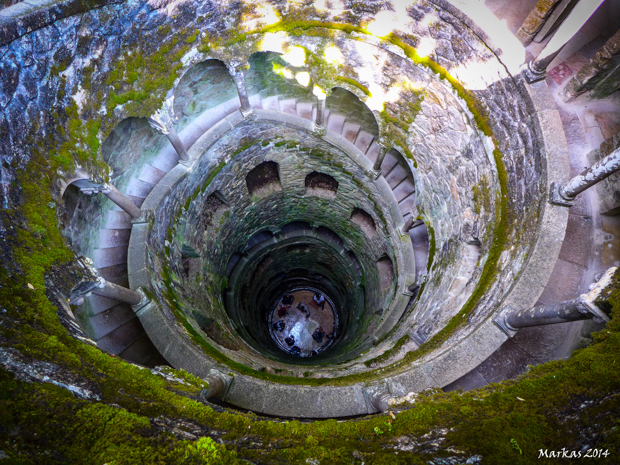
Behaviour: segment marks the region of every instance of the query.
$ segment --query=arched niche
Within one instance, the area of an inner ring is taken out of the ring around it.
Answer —
[[[271,161],[265,161],[254,168],[246,175],[246,183],[248,191],[251,196],[260,198],[265,197],[275,192],[282,190],[280,179],[278,163]]]
[[[140,168],[154,160],[163,148],[170,144],[167,137],[150,126],[146,118],[126,118],[115,127],[102,144],[101,149],[103,159],[112,169],[110,180],[115,186],[122,190],[131,177],[137,176]],[[165,173],[167,167],[159,166],[161,173],[157,173],[160,179]],[[155,184],[157,180],[153,179],[150,184]]]
[[[354,123],[360,125],[363,130],[375,137],[379,136],[379,127],[373,113],[364,102],[360,100],[358,96],[348,90],[341,87],[333,87],[326,100],[326,108],[330,111],[330,115],[335,114],[341,114],[346,116],[348,122]]]
[[[305,71],[305,69],[295,68],[289,65],[282,57],[279,53],[267,51],[269,52],[256,52],[251,55],[248,60],[249,68],[245,76],[246,87],[249,95],[260,94],[261,98],[278,95],[283,99],[290,98],[302,99],[310,101],[313,97],[309,93],[308,88],[301,85],[295,78],[297,73]]]
[[[374,220],[371,215],[364,210],[359,208],[354,208],[351,214],[351,221],[359,226],[362,230],[369,238],[373,238],[376,232],[376,225]]]
[[[174,90],[174,112],[177,120],[176,129],[178,133],[198,116],[207,110],[218,106],[231,100],[238,98],[238,94],[234,81],[225,64],[221,60],[210,59],[198,63],[191,67],[183,76]]]
[[[329,175],[324,173],[313,171],[306,176],[305,181],[305,195],[309,195],[324,198],[331,199],[335,198],[338,190],[338,183],[336,179]]]

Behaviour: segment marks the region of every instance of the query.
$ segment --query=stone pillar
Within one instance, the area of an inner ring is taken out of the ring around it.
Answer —
[[[232,76],[238,92],[241,107],[240,110],[243,116],[247,117],[253,114],[253,109],[250,103],[249,97],[247,91],[243,70],[248,65],[241,65],[239,66],[231,65],[228,67],[230,75]]]
[[[382,164],[386,155],[387,151],[384,147],[381,147],[379,153],[375,162],[373,166],[373,171],[378,172],[380,173]]]
[[[189,155],[185,147],[180,138],[173,127],[170,127],[166,134],[170,142],[173,146],[179,157],[181,161],[185,162],[189,160]]]
[[[316,116],[315,125],[318,130],[325,130],[325,124],[326,102],[326,96],[321,97],[317,97],[317,112]]]
[[[550,203],[563,206],[571,206],[576,196],[580,193],[604,179],[608,177],[620,169],[620,147],[612,153],[581,173],[562,185],[555,183],[551,183]]]
[[[83,193],[90,195],[97,194],[101,192],[124,211],[129,214],[132,218],[136,218],[140,217],[142,213],[140,208],[135,205],[132,201],[118,190],[115,186],[108,184],[100,184],[88,179],[84,179],[73,182]]]
[[[401,230],[401,231],[403,235],[407,233],[412,227],[415,221],[412,215],[411,215],[403,226]]]
[[[528,63],[525,72],[525,78],[530,83],[536,82],[544,79],[547,68],[563,47],[581,28],[595,11],[602,4],[604,0],[581,0],[574,8],[557,30],[553,36],[534,61]]]
[[[147,118],[150,125],[159,132],[166,135],[173,146],[179,157],[182,162],[186,162],[189,160],[189,156],[185,147],[173,126],[174,115],[173,106],[173,97],[169,97],[164,103],[161,109],[156,112],[151,116]]]
[[[616,91],[620,88],[620,30],[615,35],[606,42],[590,61],[579,70],[576,75],[572,77],[562,91],[562,97],[565,102],[569,102],[585,92],[592,91],[594,98],[604,98]]]
[[[393,401],[393,397],[389,393],[385,387],[379,386],[373,386],[365,389],[365,396],[370,406],[374,407],[377,411],[381,412],[385,412],[389,407],[391,401]]]
[[[510,335],[520,328],[532,326],[538,326],[587,319],[592,319],[598,323],[608,322],[609,318],[595,303],[612,282],[612,278],[617,268],[612,266],[596,284],[592,285],[589,292],[581,295],[577,298],[549,305],[536,307],[525,310],[512,310],[504,311],[494,322]]]
[[[93,294],[128,304],[133,306],[141,304],[145,298],[141,293],[110,282],[99,276],[95,281],[89,281],[81,283],[72,290],[71,295],[70,302],[75,305],[81,305],[84,301],[84,297]]]
[[[209,399],[213,397],[224,399],[233,381],[233,377],[222,372],[216,369],[210,369],[208,375],[202,378],[210,384],[208,388],[203,390],[200,394],[202,398]]]
[[[326,103],[327,93],[325,92],[319,87],[315,85],[313,88],[313,94],[317,99],[317,111],[315,121],[315,130],[319,133],[324,134],[326,126],[326,120],[325,116],[326,112]]]
[[[405,234],[412,229],[413,229],[424,224],[425,223],[421,220],[414,220],[414,219],[413,215],[411,215],[406,222],[404,226],[403,226],[401,230],[403,234]]]
[[[101,191],[105,195],[113,202],[117,205],[127,213],[133,218],[138,218],[142,215],[141,209],[134,204],[131,200],[119,191],[116,187],[112,185],[106,184]]]

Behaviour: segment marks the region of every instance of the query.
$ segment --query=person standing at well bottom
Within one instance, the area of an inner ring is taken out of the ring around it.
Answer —
[[[320,307],[323,311],[325,303],[325,299],[323,295],[322,294],[317,292],[317,293],[314,294],[313,299],[317,306],[317,308]]]

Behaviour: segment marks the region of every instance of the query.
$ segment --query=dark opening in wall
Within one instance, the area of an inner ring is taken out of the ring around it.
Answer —
[[[281,228],[280,233],[282,235],[295,232],[296,231],[311,230],[312,228],[308,222],[302,221],[295,221],[285,225]]]
[[[198,252],[196,251],[190,246],[184,243],[181,249],[183,271],[186,277],[191,277],[197,273],[201,265],[202,261]]]
[[[377,268],[379,272],[380,282],[380,287],[382,291],[387,290],[391,284],[394,278],[394,271],[393,264],[390,258],[386,254],[377,260]]]
[[[246,182],[249,193],[253,196],[264,197],[274,192],[280,191],[282,190],[280,182],[279,167],[277,163],[272,161],[268,161],[262,163],[250,171],[246,177]]]
[[[249,250],[255,246],[273,237],[273,233],[268,230],[264,230],[256,233],[251,236],[247,241],[246,250]]]
[[[202,225],[205,229],[212,223],[213,219],[217,214],[222,212],[228,209],[225,198],[219,191],[217,191],[206,197],[203,203],[202,211],[201,216],[201,221]]]
[[[338,245],[342,245],[343,243],[342,239],[334,232],[328,228],[323,226],[319,226],[317,229],[317,235],[324,238],[329,242],[331,242]]]
[[[62,227],[65,228],[69,226],[81,199],[81,193],[78,187],[71,183],[66,189],[63,195],[63,207],[59,216],[59,221]]]
[[[331,198],[335,198],[338,188],[338,182],[331,176],[324,173],[316,172],[316,171],[307,175],[305,179],[306,195],[313,195],[318,197]]]
[[[295,245],[287,247],[287,253],[307,253],[311,250],[310,249],[308,245],[300,244],[299,245]]]
[[[351,221],[358,225],[366,235],[370,238],[374,237],[376,230],[376,226],[372,216],[365,211],[358,208],[354,208],[351,215]]]
[[[341,87],[333,87],[331,94],[327,97],[326,106],[330,111],[330,115],[346,115],[346,123],[354,124],[361,126],[362,130],[376,137],[379,133],[379,129],[374,115],[365,103],[361,101],[357,95]],[[354,143],[354,139],[349,139],[346,128],[344,128],[342,135],[350,141]]]
[[[228,265],[227,263],[226,274],[227,278],[231,278],[230,277],[235,267],[240,260],[242,256],[242,254],[238,252],[234,252],[236,253],[233,253],[229,260]]]

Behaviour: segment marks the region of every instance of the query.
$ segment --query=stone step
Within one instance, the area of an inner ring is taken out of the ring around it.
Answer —
[[[120,354],[134,343],[144,332],[144,330],[138,318],[133,318],[115,329],[108,334],[97,341],[97,346],[102,350],[111,354],[118,355]],[[127,306],[131,311],[131,306]]]
[[[262,99],[262,103],[263,109],[267,110],[276,111],[281,111],[279,101],[279,96],[270,96]]]
[[[143,168],[138,178],[141,181],[155,185],[165,176],[166,172],[163,171],[147,163]]]
[[[92,258],[97,269],[109,267],[127,262],[127,254],[128,246],[120,246],[94,250]]]
[[[425,225],[421,225],[414,228],[409,231],[409,235],[411,239],[414,248],[418,247],[428,249],[429,244],[429,240],[428,231]]]
[[[426,275],[428,258],[428,249],[421,247],[414,247],[414,256],[416,267],[416,281],[422,276]]]
[[[131,231],[126,229],[100,229],[99,232],[99,240],[98,247],[103,249],[104,248],[123,246],[127,246],[129,242]]]
[[[224,118],[240,109],[240,102],[238,97],[235,97],[217,106],[205,110],[179,133],[179,137],[183,143],[184,146],[188,151],[198,139],[209,129]]]
[[[93,340],[98,341],[107,336],[118,328],[136,317],[130,306],[123,304],[119,304],[96,315],[90,317],[89,324],[92,332],[91,336]]]
[[[115,210],[111,210],[107,212],[104,229],[131,229],[131,218],[128,214],[123,211]]]
[[[335,114],[331,113],[327,119],[326,127],[327,129],[341,135],[346,118],[344,115],[339,114]]]
[[[255,109],[263,109],[262,102],[261,98],[259,94],[254,94],[250,96],[249,97],[250,105]]]
[[[308,120],[313,121],[313,107],[312,103],[306,102],[298,102],[297,105],[296,109],[297,113],[297,116],[304,118]]]
[[[417,194],[413,193],[407,197],[399,202],[398,207],[399,205],[399,209],[403,215],[405,215],[413,209],[416,204],[416,195]]]
[[[384,177],[388,175],[393,168],[398,164],[398,159],[389,152],[388,152],[385,157],[381,166],[381,172]]]
[[[354,143],[355,146],[363,153],[367,152],[374,139],[374,136],[364,130],[360,130],[358,135]]]
[[[385,177],[386,180],[390,188],[394,189],[409,176],[412,174],[405,168],[401,165],[397,163],[390,171]]]
[[[396,200],[399,202],[405,199],[415,192],[415,186],[412,177],[407,177],[397,186],[393,190]]]
[[[89,301],[92,314],[95,315],[99,313],[115,306],[119,304],[119,302],[115,300],[95,295],[91,295],[88,299]]]
[[[127,187],[125,194],[129,196],[130,195],[134,197],[142,198],[146,198],[153,188],[154,188],[155,184],[143,181],[134,177],[130,181]]]
[[[131,345],[118,355],[120,357],[127,361],[152,368],[158,365],[169,365],[166,361],[159,353],[146,334],[140,337]]]
[[[350,142],[354,143],[360,131],[361,125],[349,122],[345,122],[342,130],[341,135]]]
[[[210,128],[222,119],[238,110],[240,107],[239,97],[235,97],[215,107],[207,109],[198,116],[178,134],[183,144],[187,150],[194,144],[196,140],[206,132]],[[173,146],[169,142],[160,152],[153,162],[150,163],[153,167],[166,173],[170,171],[178,162],[178,156]],[[259,97],[254,97],[255,101],[259,101]]]
[[[426,275],[426,271],[428,258],[429,243],[429,239],[427,227],[423,224],[409,231],[409,235],[411,239],[413,248],[416,267],[416,279],[420,279],[420,277]]]
[[[178,164],[179,158],[173,146],[168,142],[164,149],[161,150],[157,156],[151,163],[152,166],[157,169],[166,173],[168,172]]]
[[[127,195],[127,197],[132,203],[138,207],[141,207],[145,200],[145,198],[137,197],[131,195]],[[121,210],[120,207],[116,206],[115,210]]]
[[[129,287],[128,276],[128,271],[126,262],[120,264],[111,266],[97,269],[97,275],[104,278],[108,281],[121,286],[125,287]]]
[[[280,101],[280,108],[282,112],[289,114],[297,115],[297,108],[296,110],[297,99],[291,98],[287,99],[285,99]]]
[[[381,148],[378,144],[376,140],[371,143],[369,148],[368,149],[365,153],[368,159],[374,164],[380,152]]]

